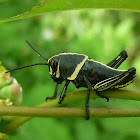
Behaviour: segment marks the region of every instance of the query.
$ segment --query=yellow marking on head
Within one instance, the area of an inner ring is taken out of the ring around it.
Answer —
[[[88,56],[84,55],[85,57],[82,62],[78,64],[73,73],[70,77],[66,78],[69,80],[74,80],[77,76],[78,74],[85,62],[88,58]]]
[[[121,56],[119,56],[115,59],[117,60],[121,58]]]
[[[59,64],[59,62],[57,68],[56,77],[59,78],[60,77]]]
[[[49,72],[51,76],[52,74],[52,69],[50,65],[49,69],[50,67],[50,71]]]

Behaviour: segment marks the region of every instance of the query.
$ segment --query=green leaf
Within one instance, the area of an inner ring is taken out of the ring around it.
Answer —
[[[29,12],[12,17],[6,19],[2,19],[1,18],[0,23],[10,21],[26,18],[43,14],[45,13],[58,11],[75,10],[89,8],[102,8],[106,9],[121,10],[127,10],[131,11],[140,12],[140,1],[138,0],[132,1],[134,0],[60,0],[46,0],[45,3],[40,6],[33,7]]]

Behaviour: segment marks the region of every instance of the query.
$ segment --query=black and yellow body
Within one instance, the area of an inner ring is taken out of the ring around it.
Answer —
[[[88,56],[82,54],[70,53],[64,53],[57,55],[54,56],[48,60],[50,74],[52,78],[57,84],[56,88],[57,90],[58,84],[60,84],[64,81],[66,81],[64,88],[60,97],[59,102],[60,103],[62,102],[65,96],[67,87],[70,81],[75,84],[76,88],[78,88],[83,87],[88,88],[88,93],[86,103],[86,108],[87,120],[89,117],[89,108],[88,110],[89,104],[89,100],[90,90],[94,89],[96,92],[96,94],[103,98],[106,98],[108,102],[110,98],[105,97],[101,92],[108,89],[115,89],[124,87],[128,85],[133,82],[133,81],[136,76],[136,69],[132,68],[128,70],[117,70],[117,69],[122,62],[127,58],[127,54],[126,51],[122,51],[116,58],[106,65],[103,64],[92,59],[88,58]],[[51,99],[56,97],[57,93],[57,91],[56,89],[53,97],[49,97],[46,99]]]
[[[127,57],[127,53],[126,51],[122,51],[118,56],[106,65],[94,60],[90,58],[86,55],[74,53],[62,53],[54,56],[49,59],[46,58],[41,54],[28,42],[27,42],[38,54],[46,60],[47,60],[47,63],[40,63],[32,65],[25,66],[8,71],[6,72],[8,72],[22,68],[23,68],[36,65],[48,65],[49,67],[49,72],[51,76],[55,83],[56,81],[56,86],[54,94],[52,97],[47,97],[46,100],[49,99],[54,99],[57,95],[57,93],[58,85],[65,81],[65,84],[59,100],[60,105],[62,101],[63,101],[66,94],[66,91],[69,84],[71,81],[76,87],[77,88],[84,87],[88,89],[87,92],[86,105],[85,103],[86,109],[86,119],[89,119],[89,100],[90,92],[93,88],[95,90],[97,95],[103,98],[106,98],[109,102],[109,98],[103,95],[102,91],[104,91],[108,89],[115,89],[124,87],[128,85],[133,82],[135,77],[136,77],[136,69],[132,68],[128,70],[119,70],[117,69],[121,64]]]

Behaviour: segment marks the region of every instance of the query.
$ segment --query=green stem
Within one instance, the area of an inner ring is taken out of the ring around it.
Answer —
[[[0,107],[0,115],[11,115],[22,116],[39,117],[73,117],[85,117],[85,109],[83,108],[76,108],[56,107],[51,108],[37,107],[25,107],[7,106],[4,106]],[[108,117],[140,117],[140,108],[94,108],[90,108],[90,117],[101,117],[99,118]]]
[[[55,107],[60,106],[58,103],[58,101],[59,97],[56,98],[52,100],[48,100],[47,102],[44,102],[36,107],[28,108],[30,107],[19,107],[21,108],[17,107],[9,110],[9,112],[12,112],[13,110],[13,114],[7,114],[8,115],[21,115],[25,117],[17,116],[18,117],[13,117],[13,120],[3,128],[4,129],[0,131],[7,133],[10,132],[27,121],[33,117],[30,116],[34,116],[43,115],[45,114],[41,114],[44,112],[47,117],[84,117],[85,115],[85,109],[77,109],[77,110],[72,108],[68,109],[60,108],[50,108],[44,109],[39,107]],[[124,117],[128,116],[132,117],[133,116],[140,116],[140,109],[132,108],[134,109],[90,109],[90,116],[93,117],[110,117],[107,115],[112,115],[112,117],[120,117],[124,116]],[[140,92],[125,90],[109,90],[111,91],[106,91],[105,90],[104,95],[110,98],[126,99],[135,100],[140,100]],[[64,101],[63,100],[63,104],[65,104],[76,101],[81,100],[86,98],[87,91],[85,90],[81,91],[77,91],[72,93],[67,94]],[[90,98],[92,98],[94,99],[99,97],[92,90]],[[40,113],[36,110],[38,109],[39,110],[40,108]],[[31,110],[28,109],[32,109],[33,112],[31,114]],[[60,113],[59,111],[61,110],[62,112]],[[4,109],[2,112],[4,113]],[[6,114],[2,114],[5,115],[7,115]],[[46,113],[45,111],[46,109]]]

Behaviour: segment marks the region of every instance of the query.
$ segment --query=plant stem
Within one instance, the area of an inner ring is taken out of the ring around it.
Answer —
[[[85,115],[85,109],[63,108],[41,108],[44,107],[53,107],[60,106],[60,104],[58,104],[58,97],[52,100],[48,100],[47,102],[44,102],[36,107],[4,107],[2,111],[2,108],[0,108],[0,113],[4,113],[0,115],[5,115],[7,114],[5,113],[10,113],[6,115],[20,115],[25,116],[23,117],[19,116],[15,117],[13,117],[12,121],[4,127],[1,131],[6,133],[10,132],[30,119],[34,116],[38,116],[43,117],[47,116],[48,117],[84,117]],[[90,109],[90,116],[93,117],[133,117],[140,116],[140,109],[135,108],[131,109],[101,109],[97,108],[99,109]],[[105,90],[104,95],[111,98],[125,99],[136,100],[140,101],[140,92],[131,91],[127,90],[112,90],[108,91],[106,91]],[[86,98],[87,91],[85,90],[81,91],[77,91],[72,93],[67,94],[63,103],[64,104],[65,104],[76,101],[81,100]],[[92,98],[94,99],[99,97],[92,90],[90,98]],[[6,108],[7,110],[9,112],[6,112]],[[61,112],[61,113],[59,112],[60,110]]]
[[[40,117],[85,117],[85,109],[83,108],[75,108],[55,107],[51,108],[37,107],[24,107],[8,106],[0,107],[0,115],[10,115],[23,116]],[[95,108],[91,108],[90,111],[90,117],[124,117],[140,117],[140,108]]]

